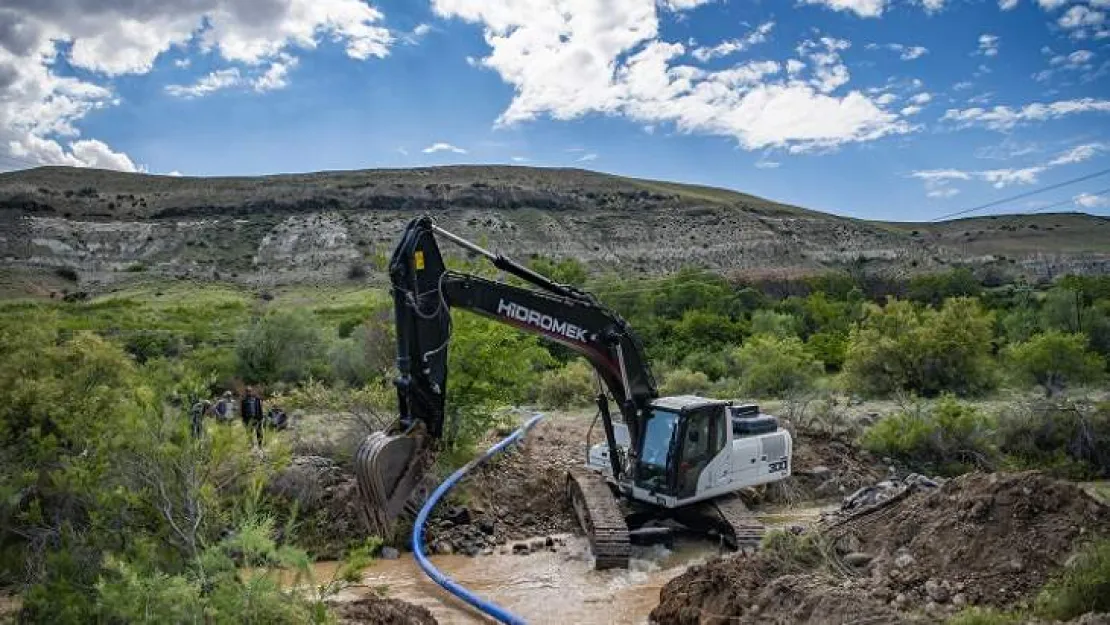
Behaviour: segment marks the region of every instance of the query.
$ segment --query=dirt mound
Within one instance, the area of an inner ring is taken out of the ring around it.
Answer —
[[[868,623],[932,622],[968,604],[1011,606],[1032,594],[1068,560],[1079,540],[1110,533],[1110,508],[1094,500],[1075,485],[1031,472],[1011,474],[973,474],[950,480],[938,488],[921,490],[826,524],[812,534],[795,540],[793,551],[774,550],[717,560],[691,569],[666,585],[651,618],[662,624],[734,622],[813,623],[843,623],[866,617]]]
[[[832,436],[809,433],[795,429],[792,433],[794,440],[794,450],[792,474],[787,480],[774,483],[767,488],[766,501],[774,503],[794,503],[841,497],[877,480],[884,475],[880,463],[867,452],[850,442]]]
[[[395,599],[391,599],[374,596],[365,596],[352,601],[337,602],[332,604],[333,610],[341,623],[346,624],[362,623],[380,625],[436,625],[437,621],[431,613],[426,608]]]
[[[463,481],[459,488],[465,506],[441,506],[429,524],[428,544],[440,552],[445,547],[454,552],[474,555],[510,541],[568,533],[576,529],[576,521],[565,499],[565,480],[567,469],[581,464],[585,437],[578,422],[563,422],[553,419],[539,425],[520,446],[503,454],[476,470]]]

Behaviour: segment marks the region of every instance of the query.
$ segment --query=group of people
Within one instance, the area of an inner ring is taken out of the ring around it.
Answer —
[[[258,446],[263,445],[263,432],[266,427],[284,431],[288,425],[288,417],[281,408],[274,407],[264,413],[262,398],[253,387],[247,386],[240,402],[236,402],[232,392],[228,389],[217,401],[199,400],[192,407],[190,413],[193,436],[199,437],[203,429],[203,418],[208,417],[215,418],[218,422],[227,423],[234,421],[237,411],[244,426],[254,431]]]

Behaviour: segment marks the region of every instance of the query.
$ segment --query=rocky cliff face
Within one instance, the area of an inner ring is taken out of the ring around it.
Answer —
[[[1110,220],[1084,215],[1035,215],[1035,230],[1014,222],[973,220],[936,225],[884,224],[847,219],[788,206],[729,191],[620,178],[585,171],[498,167],[454,167],[433,169],[364,171],[255,178],[191,179],[60,168],[44,168],[0,176],[0,267],[27,269],[73,268],[87,284],[111,284],[139,272],[171,277],[213,278],[254,283],[277,283],[343,280],[354,265],[380,270],[405,222],[419,214],[430,214],[444,227],[516,258],[573,256],[599,269],[658,274],[691,265],[755,275],[794,275],[863,264],[876,270],[903,273],[942,267],[953,262],[992,263],[1032,272],[1105,271],[1110,268]]]

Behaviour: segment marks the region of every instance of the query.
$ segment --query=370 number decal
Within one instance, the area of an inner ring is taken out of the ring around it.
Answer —
[[[788,466],[788,460],[780,460],[782,461],[773,462],[768,464],[768,471],[773,472],[785,471]]]

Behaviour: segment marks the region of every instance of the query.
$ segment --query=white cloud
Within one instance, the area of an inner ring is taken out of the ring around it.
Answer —
[[[941,120],[952,122],[962,127],[975,126],[982,126],[995,130],[1007,130],[1023,122],[1042,121],[1082,113],[1100,112],[1105,113],[1110,112],[1110,100],[1101,100],[1090,98],[1074,99],[1047,103],[1032,103],[1017,109],[1006,106],[998,106],[988,109],[978,107],[966,109],[949,109]]]
[[[992,34],[981,34],[978,40],[978,53],[989,57],[996,56],[999,51],[999,37]]]
[[[1043,9],[1047,11],[1055,10],[1067,4],[1068,0],[1037,0],[1038,5]]]
[[[196,82],[190,85],[170,84],[164,88],[168,94],[189,99],[202,97],[221,90],[242,87],[252,89],[258,93],[280,89],[288,86],[288,72],[298,64],[297,58],[283,55],[280,59],[272,62],[264,70],[254,69],[243,71],[236,67],[214,71],[202,77]]]
[[[711,59],[730,55],[737,52],[741,52],[753,46],[764,42],[775,25],[774,21],[767,21],[742,38],[727,40],[713,47],[700,47],[693,50],[691,54],[700,61],[705,62]]]
[[[715,0],[660,0],[660,4],[671,11],[679,11],[692,9],[714,1]]]
[[[190,98],[200,97],[220,90],[238,86],[243,84],[243,76],[238,68],[230,68],[212,72],[201,78],[195,83],[191,85],[170,84],[165,87],[165,91],[171,95],[179,97]]]
[[[852,12],[860,17],[871,18],[880,17],[885,10],[888,4],[888,0],[802,0],[808,4],[821,4],[832,10],[840,12],[845,11]]]
[[[873,43],[866,46],[867,49],[873,50],[882,48],[891,50],[898,53],[901,60],[914,60],[919,58],[928,53],[928,49],[922,46],[912,46],[896,43],[884,44],[883,45]]]
[[[946,0],[916,0],[925,9],[926,13],[932,14],[943,10]]]
[[[998,2],[1000,10],[1004,11],[1008,11],[1014,9],[1018,5],[1018,0],[999,0]]]
[[[1077,206],[1085,209],[1089,209],[1110,206],[1110,199],[1104,195],[1098,195],[1084,192],[1074,196],[1073,203]]]
[[[587,153],[575,160],[578,162],[588,162],[593,161],[598,159],[599,155],[595,153]]]
[[[804,43],[798,48],[812,67],[809,77],[794,63],[795,74],[783,73],[783,62],[750,60],[716,72],[680,63],[687,50],[683,44],[659,41],[659,19],[654,3],[647,0],[532,0],[527,3],[492,3],[479,0],[433,0],[432,8],[440,17],[461,19],[482,25],[490,53],[477,63],[494,71],[514,89],[514,97],[495,124],[508,127],[544,116],[565,121],[591,114],[623,116],[642,124],[673,123],[679,132],[730,136],[746,149],[783,148],[795,151],[831,148],[850,142],[868,141],[913,130],[911,124],[858,90],[836,95],[851,78],[838,54],[849,42],[828,38]]]
[[[1105,21],[1105,14],[1100,11],[1093,10],[1084,5],[1073,5],[1057,20],[1057,24],[1063,29],[1072,31],[1071,36],[1075,39],[1086,39],[1093,34],[1086,27],[1096,27],[1094,34],[1095,38],[1103,38],[1100,33],[1107,32],[1100,27]]]
[[[916,94],[910,98],[910,102],[919,105],[923,105],[928,103],[933,99],[931,94],[927,92],[923,92]]]
[[[900,110],[900,114],[904,116],[909,116],[914,115],[920,112],[923,107],[915,105],[905,107]]]
[[[969,89],[973,87],[974,83],[970,81],[962,81],[954,84],[951,88],[955,91],[960,91]]]
[[[191,64],[191,59],[187,58],[181,58],[180,59],[176,59],[173,63],[175,67],[182,68],[188,68]]]
[[[183,175],[180,171],[176,170],[173,170],[169,172],[165,174],[165,175],[173,177],[182,177]]]
[[[1048,163],[1051,166],[1055,166],[1078,163],[1088,160],[1092,158],[1107,148],[1106,144],[1096,143],[1089,143],[1075,146],[1062,153]]]
[[[521,156],[513,156],[512,155],[511,160],[516,163],[520,163],[529,162],[530,160],[529,158]]]
[[[417,37],[422,37],[431,31],[431,26],[425,23],[418,24],[413,30],[412,34]]]
[[[130,157],[113,151],[101,142],[70,141],[64,148],[59,139],[78,136],[77,124],[91,111],[117,104],[108,79],[119,75],[148,73],[162,54],[194,44],[226,64],[192,85],[175,85],[167,91],[191,98],[233,84],[264,90],[284,87],[297,50],[313,49],[324,39],[339,42],[352,59],[386,56],[393,37],[380,25],[382,13],[363,0],[191,0],[187,2],[153,2],[145,0],[28,0],[4,3],[0,10],[0,155],[19,156],[37,163],[137,168]],[[81,71],[82,79],[57,75],[62,55],[67,64]],[[173,62],[176,67],[187,67],[190,60],[177,57]]]
[[[754,163],[756,168],[765,169],[774,169],[780,167],[781,163],[776,161],[769,161],[761,158]]]
[[[939,188],[928,189],[926,192],[926,196],[930,198],[943,199],[951,198],[960,193],[959,189],[952,187],[937,187]]]
[[[1045,171],[1045,167],[1038,166],[1018,169],[1001,169],[978,172],[978,175],[996,188],[1002,188],[1016,184],[1034,184],[1038,181],[1038,176]]]
[[[458,154],[468,154],[467,150],[445,142],[436,142],[422,150],[423,153],[430,154],[441,152],[450,152]]]

